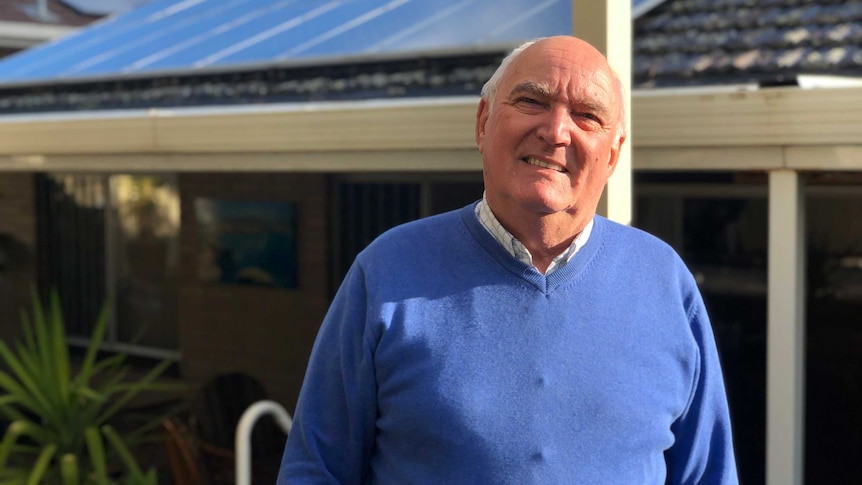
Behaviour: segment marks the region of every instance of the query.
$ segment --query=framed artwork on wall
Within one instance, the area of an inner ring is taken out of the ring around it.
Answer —
[[[276,201],[253,201],[223,200],[208,198],[197,198],[194,202],[199,247],[198,258],[198,271],[201,281],[206,283],[248,285],[282,288],[297,288],[296,209],[296,204]]]

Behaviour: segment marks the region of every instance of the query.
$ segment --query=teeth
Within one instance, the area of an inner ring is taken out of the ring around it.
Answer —
[[[532,157],[527,157],[524,159],[528,164],[532,165],[550,169],[555,170],[559,172],[565,172],[565,169],[556,165],[552,165],[541,161]]]

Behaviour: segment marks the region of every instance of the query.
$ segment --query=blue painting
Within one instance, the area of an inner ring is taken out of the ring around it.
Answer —
[[[296,211],[296,204],[270,201],[232,201],[203,198],[196,198],[195,203],[196,222],[200,247],[198,267],[201,280],[208,283],[250,285],[283,288],[297,288]]]

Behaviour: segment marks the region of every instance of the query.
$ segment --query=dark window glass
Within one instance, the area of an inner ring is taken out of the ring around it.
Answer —
[[[862,483],[862,409],[862,223],[862,185],[851,187],[810,186],[806,198],[807,277],[806,322],[805,483],[812,484]]]
[[[105,179],[99,176],[40,174],[36,177],[38,280],[40,294],[45,297],[51,292],[57,292],[60,298],[68,335],[88,337],[91,332],[106,298],[105,233],[105,220],[104,209],[107,193]]]
[[[107,303],[109,323],[105,338],[106,350],[122,348],[132,354],[160,356],[170,355],[178,349],[176,309],[179,231],[180,218],[178,190],[172,176],[61,174],[43,174],[36,177],[39,288],[42,296],[56,290],[60,297],[70,342],[76,345],[87,345],[101,308]]]
[[[703,184],[701,180],[663,181],[657,184],[642,183],[637,186],[635,225],[663,239],[676,249],[694,274],[709,312],[723,368],[732,420],[738,467],[742,484],[765,483],[766,363],[766,270],[768,218],[766,187],[761,185]]]

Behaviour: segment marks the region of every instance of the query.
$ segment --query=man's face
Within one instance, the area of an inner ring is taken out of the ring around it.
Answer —
[[[538,41],[515,58],[500,81],[495,97],[489,103],[481,100],[477,114],[476,141],[482,154],[486,197],[492,209],[503,224],[521,217],[532,217],[565,212],[584,225],[594,213],[603,189],[616,164],[622,142],[618,135],[622,102],[612,73],[601,55],[582,41],[569,37],[556,37]]]

